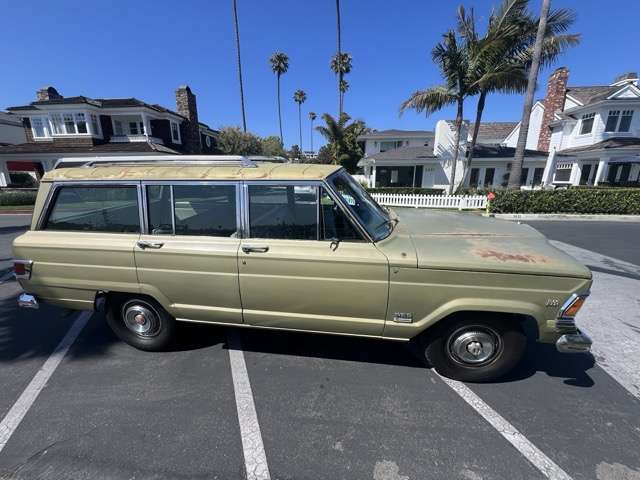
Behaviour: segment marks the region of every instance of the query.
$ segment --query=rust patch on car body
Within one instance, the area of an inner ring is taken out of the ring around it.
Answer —
[[[547,263],[548,257],[537,255],[521,253],[512,253],[500,251],[492,249],[479,249],[474,251],[475,254],[483,258],[493,258],[502,262],[512,262],[535,263]]]

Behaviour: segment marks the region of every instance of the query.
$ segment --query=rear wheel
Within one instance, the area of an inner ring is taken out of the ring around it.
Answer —
[[[447,322],[441,326],[436,326],[434,332],[426,337],[422,344],[426,360],[442,375],[456,380],[472,382],[481,382],[495,380],[503,376],[515,367],[522,358],[526,345],[526,337],[516,319],[495,317],[483,318],[481,313]]]
[[[119,338],[130,345],[142,350],[151,351],[158,351],[167,348],[173,339],[175,328],[175,320],[155,301],[146,297],[130,296],[120,296],[110,298],[107,305],[106,319],[108,324]]]

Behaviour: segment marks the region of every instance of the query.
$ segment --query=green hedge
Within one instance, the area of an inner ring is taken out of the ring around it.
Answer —
[[[367,189],[371,193],[379,193],[402,194],[409,194],[432,195],[441,195],[444,193],[444,189],[430,188],[404,187],[378,187]]]
[[[574,188],[561,190],[513,191],[495,191],[496,198],[490,204],[490,212],[495,213],[563,213],[586,214],[640,214],[640,189],[606,188],[602,189],[598,188],[581,189]]]
[[[34,205],[36,198],[37,190],[0,190],[0,206],[13,206],[30,205]]]

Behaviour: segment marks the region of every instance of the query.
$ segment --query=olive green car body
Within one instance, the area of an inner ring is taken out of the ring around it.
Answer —
[[[553,246],[530,226],[487,218],[474,214],[416,209],[391,209],[390,216],[397,223],[390,234],[380,241],[340,242],[313,240],[277,240],[230,238],[175,236],[140,234],[52,231],[40,229],[51,194],[56,185],[119,183],[143,185],[147,182],[235,182],[239,187],[252,182],[307,182],[327,186],[327,178],[339,172],[339,166],[261,164],[254,168],[227,166],[107,166],[53,170],[43,177],[35,206],[31,230],[14,240],[14,258],[32,261],[30,276],[19,280],[23,288],[39,300],[72,309],[89,310],[96,308],[96,297],[106,292],[145,294],[153,298],[176,319],[209,323],[363,336],[407,341],[457,312],[498,312],[535,320],[539,341],[553,343],[562,335],[556,325],[562,305],[574,294],[587,295],[591,284],[591,271]],[[138,248],[138,240],[161,240],[164,245],[160,250]],[[242,247],[248,244],[268,244],[269,250],[264,253],[245,252]]]

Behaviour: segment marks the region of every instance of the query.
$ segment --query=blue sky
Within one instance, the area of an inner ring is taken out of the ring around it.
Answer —
[[[235,56],[231,0],[145,1],[2,1],[3,24],[0,51],[3,72],[0,76],[0,109],[33,101],[37,88],[53,84],[63,96],[84,95],[92,97],[133,97],[175,109],[174,89],[188,83],[197,95],[200,119],[214,127],[241,124]],[[345,100],[345,110],[354,117],[364,119],[372,128],[431,129],[438,118],[451,118],[455,114],[451,108],[429,118],[412,113],[398,117],[398,105],[414,90],[440,82],[437,71],[430,59],[430,52],[444,31],[453,25],[456,7],[461,3],[475,9],[478,19],[483,20],[497,0],[428,1],[424,0],[342,0],[343,50],[353,54],[353,72],[347,77],[352,87]],[[290,58],[290,70],[282,79],[285,144],[298,143],[297,108],[292,99],[293,92],[300,87],[309,95],[304,106],[304,149],[308,148],[309,126],[305,118],[308,111],[337,113],[336,80],[328,66],[336,44],[334,0],[238,0],[248,129],[262,135],[278,134],[274,78],[267,59],[276,50],[286,51]],[[637,23],[640,16],[640,1],[552,0],[552,8],[569,7],[577,10],[578,18],[573,30],[583,34],[582,44],[565,54],[558,64],[570,68],[570,84],[602,84],[611,82],[618,73],[640,70],[640,57],[637,53]],[[522,106],[521,96],[490,96],[483,119],[498,121],[519,120]],[[543,96],[548,71],[542,71],[538,96]],[[468,102],[466,118],[474,116],[474,103]],[[540,0],[532,0],[532,8],[539,10]],[[321,141],[316,133],[316,148]]]

